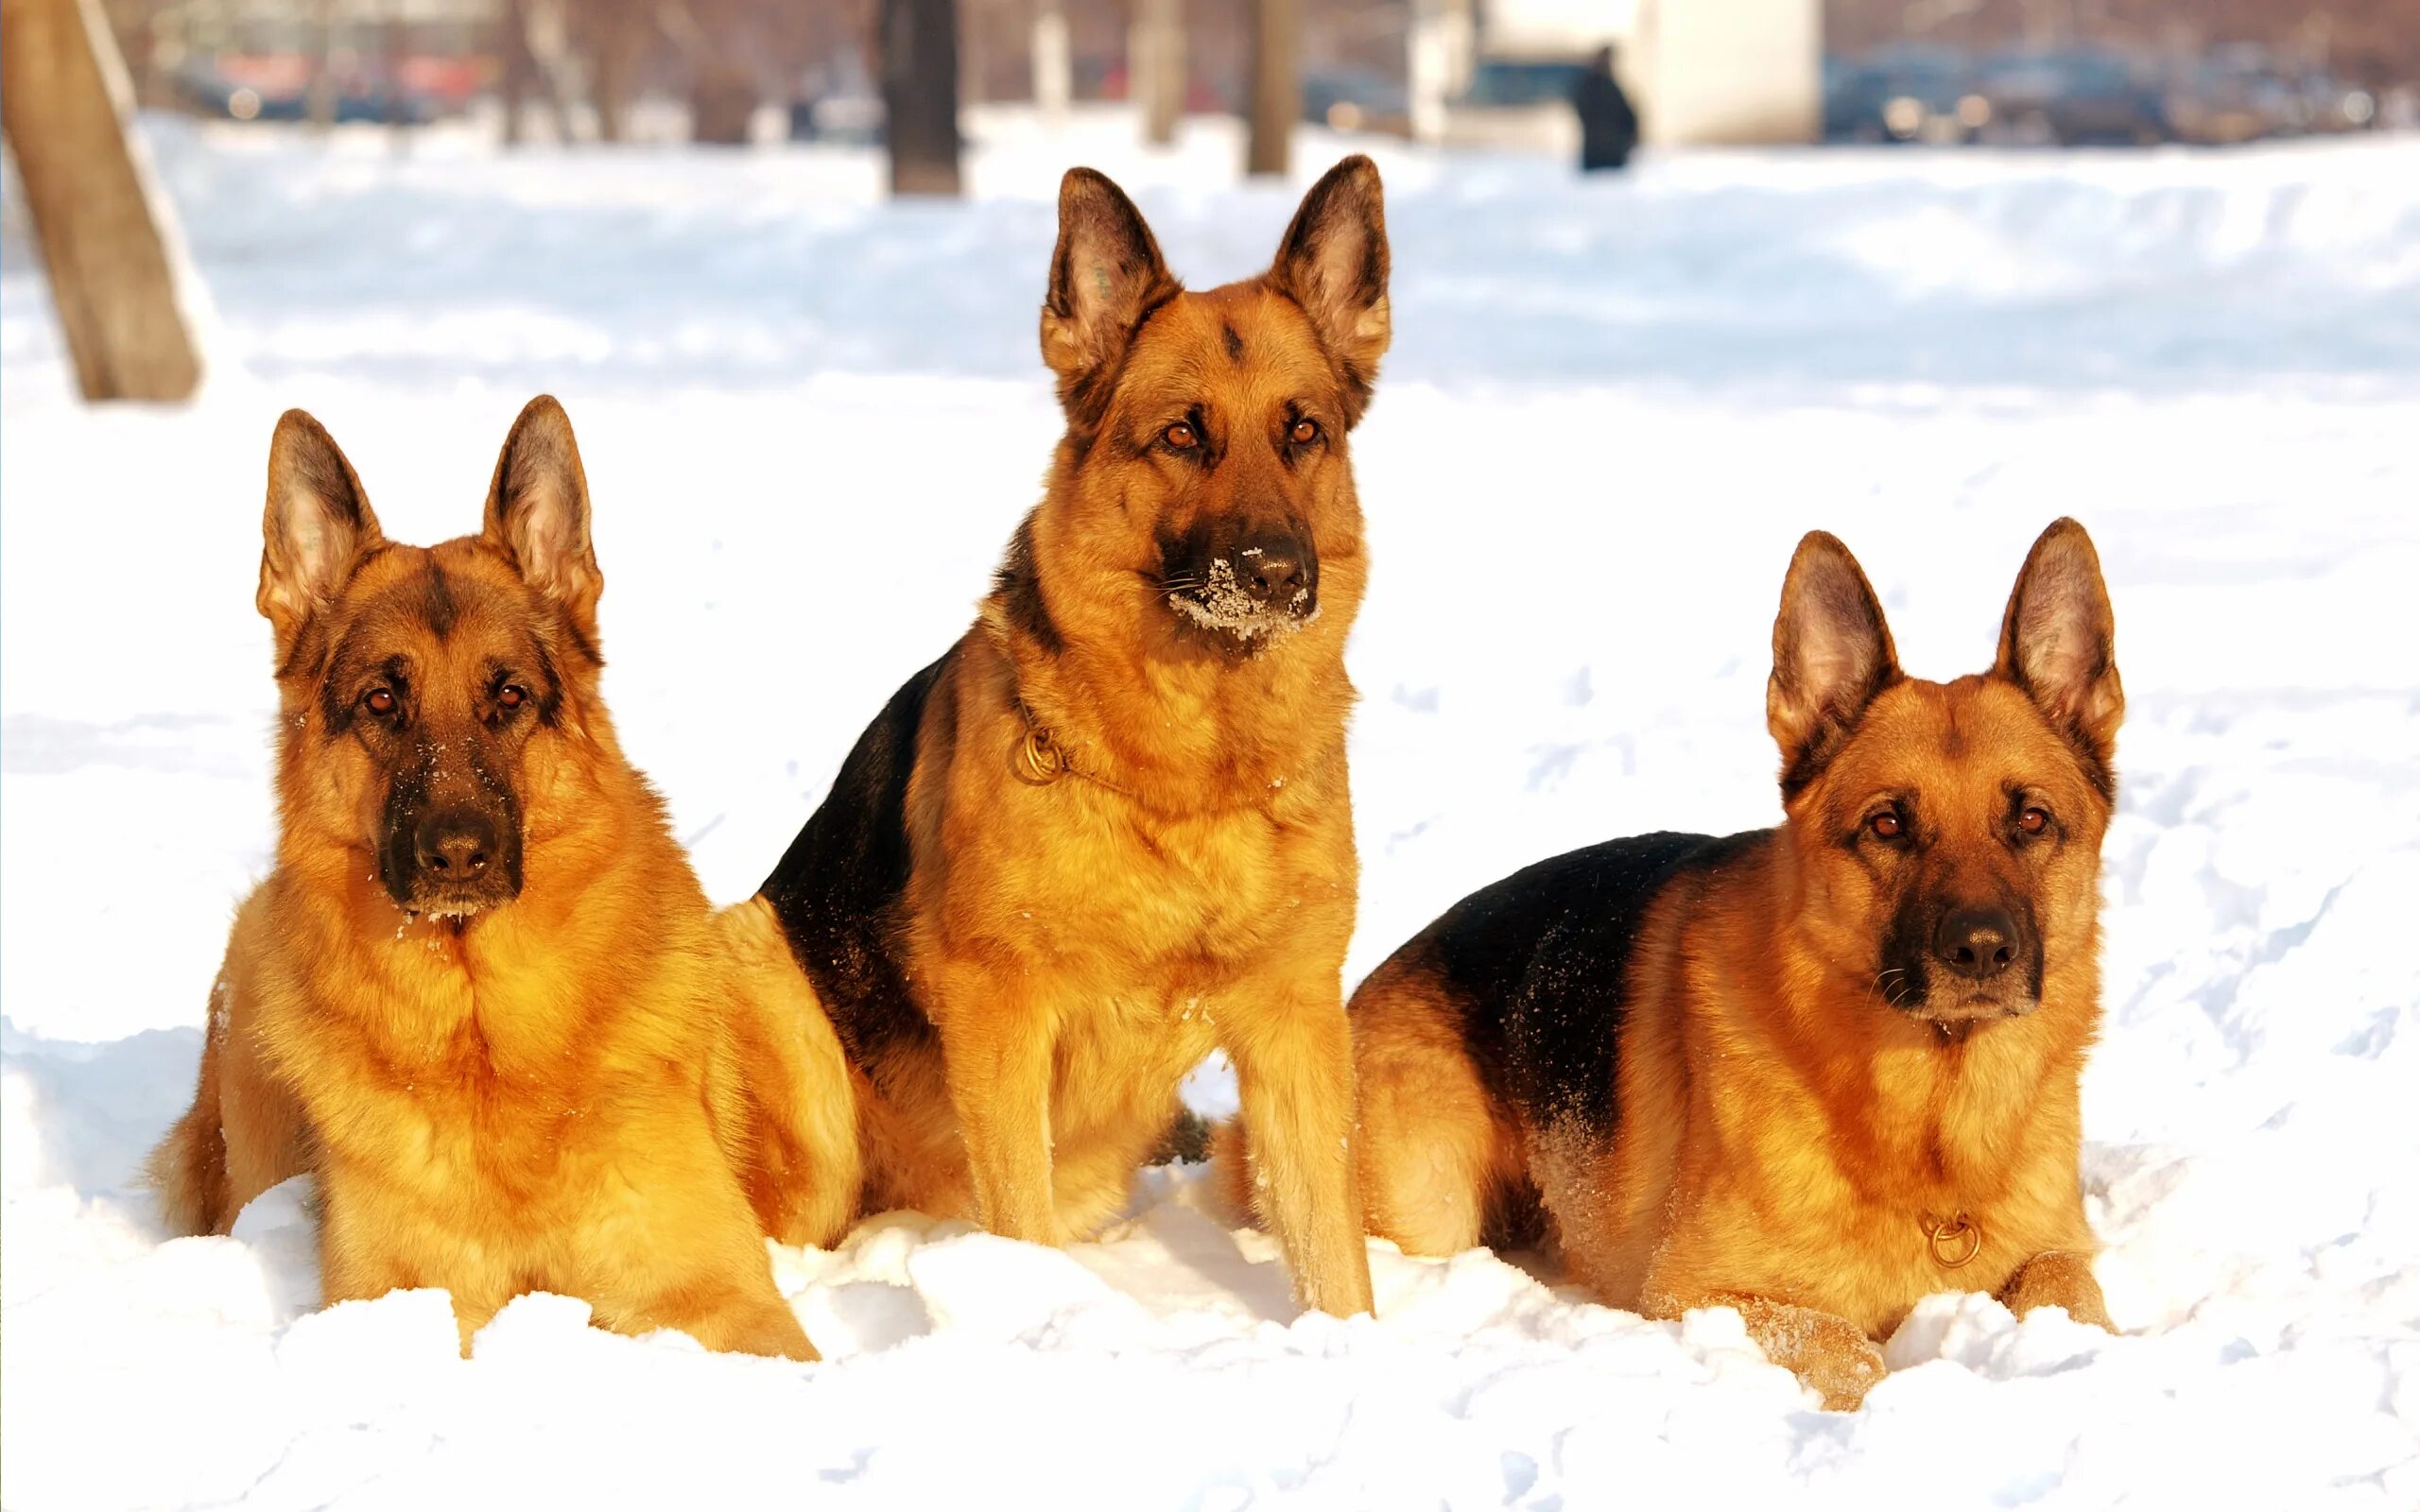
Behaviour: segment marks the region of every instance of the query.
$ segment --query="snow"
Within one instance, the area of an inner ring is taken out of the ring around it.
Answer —
[[[1275,641],[1298,631],[1319,617],[1317,609],[1307,615],[1300,610],[1309,597],[1309,588],[1298,588],[1284,606],[1268,604],[1249,591],[1238,579],[1235,564],[1222,556],[1209,561],[1205,579],[1193,591],[1171,591],[1165,599],[1168,607],[1205,629],[1222,631],[1246,644],[1264,636]],[[1263,555],[1263,547],[1247,547],[1237,554],[1247,558]]]
[[[1354,448],[1373,541],[1374,583],[1351,646],[1363,903],[1349,980],[1455,898],[1527,861],[1616,833],[1760,826],[1778,813],[1761,688],[1780,574],[1804,529],[1840,533],[1874,577],[1910,671],[1943,677],[1981,667],[2026,544],[2057,513],[2085,521],[2109,569],[2130,708],[2107,867],[2106,1032],[2087,1075],[2085,1176],[2117,1336],[1961,1295],[1927,1301],[1887,1346],[1893,1371],[1858,1416],[1825,1415],[1720,1311],[1664,1325],[1587,1304],[1537,1256],[1408,1260],[1374,1245],[1378,1318],[1296,1317],[1271,1242],[1219,1224],[1193,1170],[1146,1173],[1129,1222],[1059,1253],[901,1213],[869,1220],[833,1253],[774,1251],[775,1273],[828,1359],[805,1367],[599,1333],[573,1299],[524,1297],[458,1359],[442,1298],[420,1292],[319,1312],[307,1194],[292,1183],[254,1204],[233,1238],[167,1240],[132,1170],[185,1100],[230,909],[270,855],[268,642],[251,605],[265,445],[284,406],[311,407],[349,450],[391,534],[424,541],[471,529],[503,429],[533,391],[564,398],[596,490],[611,699],[717,898],[755,886],[889,692],[956,636],[1040,477],[1057,427],[1033,335],[1060,168],[1091,161],[1133,188],[1177,270],[1210,283],[1262,266],[1301,190],[1345,145],[1315,137],[1288,186],[1238,186],[1233,135],[1199,122],[1174,153],[1146,155],[1117,117],[1080,117],[1063,139],[1013,115],[979,119],[969,204],[889,206],[862,152],[635,149],[501,156],[473,141],[152,127],[152,149],[212,303],[210,388],[178,408],[78,408],[13,199],[0,281],[0,1498],[9,1507],[947,1504],[1203,1508],[1728,1504],[2372,1507],[2420,1506],[2420,143],[2387,138],[2218,153],[1713,153],[1649,158],[1627,181],[1580,184],[1559,164],[1374,146],[1388,181],[1396,345]],[[1197,1106],[1232,1108],[1233,1082],[1213,1066],[1187,1083]]]

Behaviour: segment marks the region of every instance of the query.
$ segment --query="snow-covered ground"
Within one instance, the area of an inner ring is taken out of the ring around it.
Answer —
[[[1179,152],[1147,157],[1113,117],[1061,137],[991,118],[965,205],[888,206],[862,153],[640,150],[502,157],[468,142],[152,132],[214,309],[211,389],[191,407],[89,412],[72,404],[38,271],[12,217],[0,281],[0,1106],[1,1499],[9,1507],[880,1504],[1150,1508],[1690,1505],[2357,1507],[2420,1506],[2420,146],[2388,140],[2207,154],[1773,153],[1652,158],[1625,181],[1581,184],[1558,164],[1377,149],[1388,179],[1398,343],[1356,450],[1376,557],[1352,656],[1365,902],[1352,976],[1463,892],[1539,855],[1642,828],[1750,828],[1778,813],[1761,699],[1772,610],[1791,543],[1820,524],[1861,554],[1912,671],[1940,677],[1981,667],[2025,545],[2057,513],[2087,523],[2109,568],[2131,706],[2108,867],[2107,1031],[2086,1082],[2086,1176],[2117,1338],[1964,1296],[1935,1298],[1891,1343],[1894,1373],[1858,1416],[1824,1415],[1720,1313],[1673,1327],[1588,1305],[1532,1257],[1409,1261],[1377,1245],[1378,1319],[1296,1318],[1270,1244],[1215,1223],[1190,1172],[1150,1173],[1111,1237],[1057,1254],[899,1214],[775,1265],[828,1362],[805,1367],[585,1331],[579,1303],[527,1297],[458,1361],[442,1298],[417,1293],[323,1313],[296,1193],[264,1198],[233,1239],[168,1242],[130,1173],[186,1096],[229,908],[269,857],[268,636],[251,608],[265,446],[280,408],[313,408],[352,454],[391,533],[422,541],[471,528],[503,429],[529,393],[558,392],[579,428],[596,500],[612,700],[718,898],[754,887],[888,691],[960,630],[1057,433],[1033,338],[1059,169],[1088,160],[1133,187],[1179,271],[1213,283],[1262,266],[1304,181],[1342,148],[1308,141],[1295,185],[1239,187],[1231,135],[1201,123]]]

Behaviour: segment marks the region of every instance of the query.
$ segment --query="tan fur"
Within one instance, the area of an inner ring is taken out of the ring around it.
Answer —
[[[1451,1253],[1478,1240],[1481,1215],[1533,1192],[1543,1199],[1572,1273],[1609,1304],[1670,1318],[1695,1306],[1734,1305],[1772,1359],[1798,1371],[1834,1407],[1854,1407],[1883,1370],[1876,1346],[1925,1295],[1967,1287],[1994,1292],[2020,1312],[2048,1305],[2107,1327],[2079,1186],[2079,1075],[2099,1021],[2099,851],[2111,803],[2094,782],[2122,713],[2097,562],[2080,526],[2062,521],[2043,536],[2012,600],[1999,665],[1945,685],[1900,678],[1877,605],[1869,640],[1840,632],[1872,593],[1837,541],[1810,536],[1785,596],[1772,713],[1787,763],[1830,741],[1781,828],[1711,873],[1680,876],[1658,894],[1630,958],[1612,1137],[1567,1123],[1529,1128],[1482,1090],[1455,1003],[1431,964],[1409,950],[1365,982],[1352,1004],[1361,1127],[1357,1149],[1371,1230],[1415,1253]],[[2020,891],[2037,911],[2046,962],[2038,1005],[2009,1018],[1931,1019],[1882,1004],[1875,951],[1908,865],[1947,894]],[[1878,793],[1918,794],[1927,839],[1921,856],[1873,862],[1850,844]],[[2054,852],[2010,845],[2010,783],[2021,783],[2067,827]],[[1958,1269],[1935,1259],[1926,1225],[1964,1213],[1980,1228],[1980,1252]],[[2030,627],[2018,604],[2031,592],[2044,620]]]
[[[622,755],[598,692],[593,611],[601,584],[586,543],[585,485],[561,408],[543,397],[526,410],[500,461],[486,532],[424,550],[384,541],[348,465],[308,416],[289,414],[274,446],[262,603],[279,635],[278,865],[240,910],[216,988],[196,1102],[151,1160],[168,1222],[179,1232],[224,1232],[246,1202],[286,1177],[309,1171],[322,1198],[322,1288],[329,1303],[423,1285],[450,1291],[463,1344],[511,1297],[540,1288],[587,1298],[601,1325],[626,1332],[678,1328],[710,1347],[813,1359],[811,1345],[772,1284],[763,1234],[795,1245],[830,1243],[853,1211],[857,1184],[850,1089],[835,1038],[758,902],[716,917],[668,828],[661,799]],[[466,744],[478,711],[453,689],[482,686],[484,660],[543,654],[561,679],[558,716],[521,740],[510,777],[522,818],[524,883],[516,899],[464,919],[406,912],[380,884],[379,825],[389,777],[370,741],[331,731],[322,684],[332,648],[368,640],[411,659],[420,723]],[[412,611],[434,567],[450,586],[450,634]],[[557,488],[540,509],[513,490]]]
[[[1063,196],[1059,276],[1042,335],[1071,420],[1026,541],[1052,634],[1026,622],[1005,586],[947,660],[925,707],[905,818],[915,864],[904,901],[906,964],[942,1054],[894,1053],[866,1069],[869,1201],[980,1216],[997,1233],[1050,1244],[1092,1233],[1125,1203],[1133,1172],[1170,1127],[1179,1079],[1215,1047],[1233,1057],[1255,1152],[1258,1204],[1283,1241],[1303,1303],[1345,1314],[1372,1306],[1350,1158],[1351,1059],[1340,979],[1357,896],[1344,728],[1354,696],[1341,654],[1366,582],[1361,522],[1345,443],[1385,342],[1383,235],[1375,169],[1352,159],[1314,190],[1270,274],[1203,293],[1178,293],[1139,220],[1107,180],[1078,172]],[[1156,578],[1160,537],[1211,514],[1283,506],[1318,549],[1318,617],[1253,656],[1220,652],[1170,610]],[[1199,412],[1226,447],[1215,472],[1152,448],[1166,426]],[[1326,441],[1290,465],[1263,438],[1316,416]],[[1069,771],[1039,782],[1025,748],[1037,730]]]
[[[1395,1241],[1408,1253],[1443,1255],[1518,1238],[1513,1226],[1530,1215],[1517,1197],[1528,1165],[1529,1133],[1488,1091],[1462,1047],[1458,1017],[1418,974],[1389,962],[1356,992],[1356,1079],[1358,1097],[1358,1158],[1368,1232]],[[1367,1002],[1391,1002],[1401,1009],[1385,1020],[1386,1032],[1359,1012]]]

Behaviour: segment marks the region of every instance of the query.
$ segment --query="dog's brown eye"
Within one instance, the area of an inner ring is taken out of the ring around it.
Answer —
[[[1873,816],[1868,822],[1868,828],[1878,838],[1886,840],[1896,839],[1904,833],[1904,822],[1895,813],[1886,811]]]
[[[516,709],[524,703],[527,696],[527,691],[519,685],[508,684],[497,691],[496,699],[501,707],[508,710]]]
[[[372,713],[382,716],[392,713],[398,703],[392,691],[384,687],[372,688],[363,696],[362,703]]]
[[[1187,422],[1178,422],[1167,427],[1163,436],[1165,442],[1174,450],[1190,450],[1198,444],[1198,438],[1194,428]]]
[[[2017,819],[2017,827],[2021,833],[2031,835],[2040,834],[2048,827],[2049,817],[2045,810],[2038,807],[2028,807],[2022,811]]]
[[[1296,421],[1291,429],[1290,436],[1292,441],[1299,445],[1308,444],[1320,437],[1320,427],[1316,421],[1308,419],[1301,419]]]

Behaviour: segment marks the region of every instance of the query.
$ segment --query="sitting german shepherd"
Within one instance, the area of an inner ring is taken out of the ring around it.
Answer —
[[[974,628],[896,694],[847,758],[830,794],[763,887],[860,1074],[869,1203],[977,1217],[998,1234],[1048,1244],[1092,1232],[1126,1201],[1132,1174],[1173,1123],[1178,1080],[1215,1046],[1233,1057],[1257,1160],[1257,1194],[1307,1306],[1348,1314],[1372,1306],[1353,1171],[1351,1057],[1339,978],[1357,902],[1344,731],[1352,694],[1341,657],[1367,570],[1346,437],[1364,412],[1389,335],[1387,248],[1376,168],[1355,156],[1312,187],[1262,276],[1197,294],[1179,287],[1135,206],[1104,176],[1081,168],[1066,174],[1040,337],[1067,419],[1043,500],[1018,528]]]
[[[176,1232],[225,1232],[246,1202],[290,1175],[314,1173],[321,1201],[322,1287],[329,1302],[424,1286],[449,1289],[463,1344],[512,1296],[545,1289],[589,1299],[601,1324],[628,1333],[677,1328],[711,1348],[813,1359],[812,1346],[773,1285],[763,1233],[795,1244],[827,1244],[851,1217],[857,1163],[845,1061],[761,906],[716,919],[648,783],[623,757],[598,692],[597,570],[583,469],[563,410],[541,396],[513,425],[493,474],[482,533],[423,550],[385,540],[355,472],[321,426],[299,409],[283,417],[272,439],[258,607],[273,626],[281,710],[278,864],[240,910],[213,997],[197,1098],[149,1164]]]
[[[1841,1408],[1855,1407],[1884,1368],[1876,1345],[1928,1293],[1976,1286],[2021,1312],[2050,1304],[2106,1328],[2079,1185],[2079,1073],[2099,1020],[2099,854],[2116,792],[2110,758],[2123,706],[2110,607],[2085,530],[2063,519],[2039,538],[2017,581],[1992,671],[1941,685],[1903,676],[1878,602],[1855,559],[1831,535],[1806,536],[1789,568],[1775,629],[1767,718],[1783,758],[1784,825],[1725,838],[1665,833],[1609,842],[1534,865],[1463,900],[1372,973],[1352,1002],[1369,1229],[1424,1255],[1535,1238],[1540,1208],[1576,1277],[1610,1304],[1669,1318],[1699,1306],[1734,1305],[1764,1349]]]

